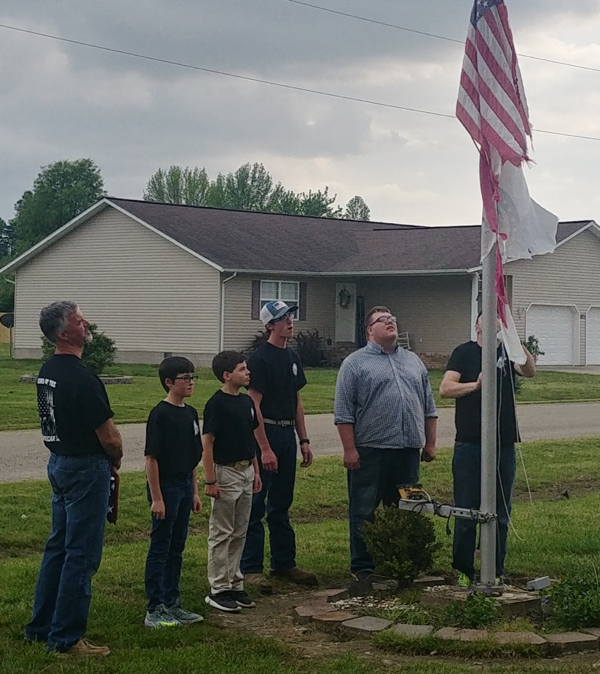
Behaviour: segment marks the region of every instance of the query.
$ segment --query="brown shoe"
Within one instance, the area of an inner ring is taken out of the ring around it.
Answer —
[[[258,589],[260,593],[265,594],[271,594],[273,589],[272,584],[262,573],[249,573],[244,576],[244,581],[254,586]]]
[[[287,579],[292,582],[302,585],[314,586],[319,584],[316,575],[311,572],[305,571],[296,566],[289,569],[279,570],[271,570],[272,575],[279,576]]]
[[[111,653],[109,647],[105,646],[98,646],[86,639],[82,638],[67,650],[63,654],[77,656],[107,656]]]

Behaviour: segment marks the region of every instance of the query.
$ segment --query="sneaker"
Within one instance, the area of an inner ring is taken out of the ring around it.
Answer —
[[[159,604],[153,612],[147,611],[144,622],[145,626],[150,628],[173,627],[179,625],[179,622],[171,615],[163,604]]]
[[[201,615],[191,612],[185,610],[181,608],[181,606],[176,605],[174,606],[166,608],[166,612],[176,621],[181,624],[191,624],[200,622],[204,620],[204,619]]]
[[[282,577],[292,582],[302,585],[317,586],[318,582],[316,575],[311,572],[305,571],[296,566],[289,569],[279,570],[272,570],[270,574]]]
[[[230,595],[241,608],[252,608],[256,607],[256,603],[244,590],[238,591],[233,590],[229,592]]]
[[[471,586],[472,582],[468,575],[464,573],[460,572],[459,575],[457,583],[460,587],[468,588]]]
[[[374,570],[366,569],[368,570],[362,570],[355,573],[354,572],[351,574],[355,581],[363,582],[366,581],[370,576],[374,574]]]
[[[205,602],[209,605],[219,610],[227,612],[241,612],[241,607],[232,596],[231,597],[228,591],[216,594],[210,594],[205,597]]]
[[[81,638],[72,646],[68,650],[61,652],[66,655],[79,656],[107,656],[111,653],[109,647],[105,646],[97,646],[85,638]]]
[[[261,594],[271,594],[273,589],[272,584],[262,573],[250,573],[244,575],[244,581],[255,586]]]

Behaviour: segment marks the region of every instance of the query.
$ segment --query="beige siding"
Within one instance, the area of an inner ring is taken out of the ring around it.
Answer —
[[[282,280],[306,283],[307,301],[307,313],[306,320],[296,322],[295,331],[318,329],[324,339],[335,337],[335,287],[336,279],[293,277],[240,275],[225,284],[225,305],[224,332],[225,336],[224,349],[246,349],[256,333],[264,328],[260,320],[252,320],[252,280]]]
[[[527,308],[532,304],[563,305],[574,306],[580,314],[584,314],[592,306],[600,306],[600,239],[590,231],[586,231],[557,248],[553,254],[538,256],[531,260],[523,260],[511,263],[506,266],[506,273],[513,276],[513,314],[520,337],[525,338]],[[585,358],[585,323],[581,322],[581,358]]]
[[[468,275],[462,276],[439,276],[391,278],[374,278],[362,280],[357,291],[365,297],[365,313],[374,305],[381,304],[387,306],[398,318],[400,332],[408,332],[412,350],[418,353],[427,353],[450,354],[455,346],[470,339],[472,277]]]
[[[203,354],[214,354],[219,348],[220,275],[218,271],[115,209],[109,207],[41,253],[17,271],[15,345],[18,353],[25,355],[40,347],[40,332],[37,324],[40,308],[57,299],[72,299],[78,302],[85,316],[114,339],[122,360],[157,361],[166,352],[190,354],[197,358]]]

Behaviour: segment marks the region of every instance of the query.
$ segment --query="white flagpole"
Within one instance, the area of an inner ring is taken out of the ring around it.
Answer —
[[[482,262],[482,394],[481,445],[481,495],[480,512],[496,514],[496,467],[497,445],[497,299],[495,290],[496,242]],[[480,525],[481,537],[480,557],[481,561],[481,572],[480,585],[485,588],[490,588],[496,585],[496,517]]]

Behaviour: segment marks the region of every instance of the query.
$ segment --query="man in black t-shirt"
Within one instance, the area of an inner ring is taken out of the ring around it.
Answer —
[[[148,602],[144,624],[151,629],[203,621],[200,615],[181,608],[179,584],[184,550],[187,538],[190,512],[200,513],[202,506],[197,487],[197,467],[202,455],[202,450],[199,421],[196,409],[184,402],[193,394],[197,377],[193,363],[184,357],[167,357],[159,365],[159,379],[168,396],[152,409],[147,422],[145,451],[148,499],[151,507],[152,525],[145,571],[145,585]]]
[[[475,326],[477,341],[464,343],[456,348],[449,359],[440,388],[441,398],[456,398],[455,415],[456,434],[453,462],[454,506],[475,509],[480,509],[481,453],[481,414],[482,322],[481,313],[477,318]],[[513,487],[516,469],[515,443],[520,441],[517,422],[514,393],[516,374],[526,377],[533,377],[535,373],[535,361],[526,349],[527,361],[524,365],[513,364],[508,358],[503,345],[499,343],[497,357],[498,427],[497,452],[498,456],[496,512],[498,516],[497,526],[496,577],[501,578],[504,571]],[[459,585],[468,586],[473,582],[475,574],[474,561],[476,546],[476,522],[456,517],[453,547],[453,566],[459,573]]]
[[[52,489],[52,530],[45,549],[36,589],[32,619],[24,630],[27,641],[46,641],[48,651],[55,650],[76,655],[109,655],[109,647],[95,645],[83,638],[86,631],[91,595],[91,579],[100,564],[108,505],[111,468],[118,469],[121,463],[122,445],[120,434],[112,420],[113,413],[103,384],[81,361],[84,344],[92,340],[88,324],[75,302],[61,301],[45,307],[40,314],[40,327],[44,335],[56,346],[55,353],[43,364],[37,379],[38,410],[44,443],[50,451],[48,474]]]
[[[295,534],[289,519],[289,509],[293,501],[297,450],[294,429],[298,435],[302,457],[301,467],[310,467],[313,458],[306,432],[304,412],[299,392],[307,383],[298,355],[287,347],[287,342],[293,335],[293,313],[298,308],[277,300],[268,303],[260,310],[261,319],[269,334],[268,341],[254,352],[248,362],[251,378],[248,392],[255,405],[259,424],[255,433],[260,449],[260,469],[262,488],[254,497],[246,541],[240,568],[247,581],[258,586],[261,591],[267,593],[271,591],[271,584],[263,575],[265,533],[262,519],[265,515],[269,529],[271,558],[270,563],[271,573],[301,584],[314,585],[317,581],[315,574],[300,569],[296,564]]]
[[[258,420],[251,396],[240,394],[240,389],[250,384],[250,374],[243,355],[233,351],[223,351],[215,356],[212,363],[213,372],[224,386],[210,398],[205,407],[203,417],[203,462],[205,477],[205,492],[212,500],[208,542],[208,577],[210,585],[210,593],[205,599],[206,603],[220,610],[237,613],[242,608],[253,608],[256,604],[244,590],[244,578],[239,567],[245,542],[252,503],[252,495],[262,489],[256,450],[257,444],[253,433],[258,426]]]

